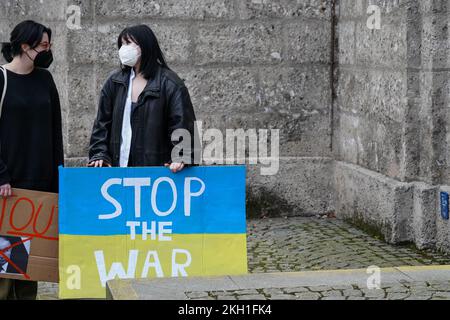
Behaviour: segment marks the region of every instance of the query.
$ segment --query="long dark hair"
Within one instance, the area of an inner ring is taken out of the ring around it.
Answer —
[[[141,61],[140,68],[141,72],[146,80],[154,77],[158,64],[169,69],[170,69],[167,64],[163,53],[160,48],[157,38],[151,28],[143,24],[125,28],[120,34],[118,38],[118,49],[120,49],[122,45],[122,38],[126,43],[135,42],[141,49]],[[128,71],[131,68],[127,66],[121,65],[122,70]]]
[[[31,20],[27,20],[20,23],[15,27],[11,33],[9,43],[3,43],[1,52],[3,56],[7,62],[11,62],[15,56],[22,54],[22,44],[28,44],[32,48],[37,47],[41,41],[44,33],[47,33],[50,41],[52,33],[51,29],[41,24]]]

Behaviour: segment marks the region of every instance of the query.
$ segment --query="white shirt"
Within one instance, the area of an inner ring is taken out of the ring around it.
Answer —
[[[129,159],[131,144],[132,135],[131,122],[131,117],[132,95],[132,88],[133,80],[135,77],[135,73],[133,68],[131,68],[131,72],[130,76],[129,85],[126,102],[124,110],[124,114],[123,119],[121,136],[120,159],[120,167],[127,167]]]

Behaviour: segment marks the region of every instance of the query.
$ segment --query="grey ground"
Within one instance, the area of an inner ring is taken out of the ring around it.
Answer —
[[[395,284],[384,286],[380,289],[368,289],[367,287],[352,285],[328,286],[305,286],[294,288],[283,288],[253,289],[223,291],[193,292],[187,294],[190,300],[293,300],[378,300],[382,299],[397,300],[441,300],[450,299],[450,281],[444,283],[439,281],[437,282],[419,282],[399,284]]]
[[[450,265],[450,257],[437,252],[427,251],[420,251],[410,246],[393,246],[363,232],[340,220],[329,218],[283,218],[248,220],[248,259],[250,273],[264,273],[348,269],[363,269],[373,265],[382,268],[404,266]],[[194,292],[187,294],[190,299],[314,299],[450,299],[450,280],[448,281],[430,281],[412,282],[406,281],[399,283],[383,285],[381,289],[375,290],[370,290],[363,286],[347,285],[335,287],[331,286],[302,286],[295,288],[279,288],[224,291],[220,290],[216,291]],[[40,283],[39,290],[39,299],[57,299],[57,284]]]

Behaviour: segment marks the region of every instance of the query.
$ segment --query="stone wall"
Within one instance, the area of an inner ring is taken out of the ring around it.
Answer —
[[[281,169],[276,176],[264,177],[260,175],[259,167],[248,166],[248,203],[249,215],[284,214],[297,214],[306,215],[330,211],[332,207],[330,161],[321,159],[331,155],[331,21],[331,0],[303,0],[299,1],[279,0],[163,0],[159,1],[111,0],[6,0],[1,3],[0,41],[7,41],[9,33],[16,22],[29,17],[48,24],[55,29],[55,55],[58,59],[51,69],[57,79],[64,106],[65,153],[68,165],[81,165],[85,163],[92,126],[96,113],[99,91],[108,74],[118,66],[117,36],[124,27],[141,23],[147,24],[154,30],[171,68],[185,80],[191,95],[198,120],[203,121],[203,129],[214,127],[222,130],[238,128],[249,129],[281,129],[280,140]],[[68,29],[65,24],[66,10],[71,4],[81,7],[81,30]],[[260,201],[285,204],[266,207],[259,205]]]
[[[391,242],[413,242],[419,247],[436,247],[449,252],[449,222],[441,218],[439,190],[448,190],[448,103],[448,8],[449,2],[445,0],[416,1],[412,0],[341,0],[338,15],[338,59],[334,127],[333,138],[335,165],[336,208],[338,216],[375,227]],[[370,4],[378,5],[382,13],[381,30],[370,30],[366,24],[368,16],[366,10]]]

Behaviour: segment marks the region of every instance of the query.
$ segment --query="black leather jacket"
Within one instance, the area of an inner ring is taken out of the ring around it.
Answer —
[[[194,126],[195,116],[189,93],[183,81],[172,70],[159,66],[153,79],[149,81],[139,97],[137,105],[131,114],[132,137],[129,166],[160,166],[171,162],[171,152],[176,143],[171,142],[171,135],[174,130],[181,128],[187,129],[190,133],[193,141],[194,137]],[[122,124],[129,83],[130,71],[119,70],[114,72],[106,81],[101,91],[97,117],[95,121],[90,142],[89,153],[89,162],[97,160],[103,160],[114,166],[119,166]]]

